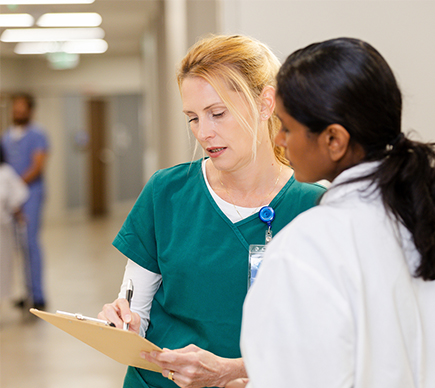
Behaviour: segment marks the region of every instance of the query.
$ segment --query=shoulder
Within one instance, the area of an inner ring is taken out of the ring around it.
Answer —
[[[0,166],[0,173],[2,177],[5,181],[22,181],[21,177],[17,174],[15,170],[7,163],[2,163]]]
[[[44,151],[44,152],[48,150],[49,146],[49,141],[44,129],[41,127],[35,124],[30,124],[30,125],[28,129],[28,134],[26,135],[28,139],[28,143],[31,144],[33,149],[41,150]]]
[[[47,139],[47,135],[45,129],[41,126],[37,124],[33,124],[32,122],[28,128],[29,134],[36,138]]]
[[[198,179],[202,178],[201,165],[201,160],[192,162],[184,163],[168,168],[156,171],[147,182],[141,194],[141,198],[152,196],[162,198],[173,195],[175,193],[184,193],[188,190],[198,186]]]
[[[292,176],[287,184],[287,189],[284,194],[284,201],[290,201],[292,206],[297,206],[303,209],[307,209],[319,203],[322,196],[326,191],[325,187],[319,184],[303,183],[296,181],[293,176]]]
[[[196,161],[183,163],[169,168],[159,170],[153,174],[148,184],[156,185],[162,189],[169,187],[176,189],[179,189],[180,186],[184,186],[187,183],[195,180],[195,183],[202,176],[201,165],[201,160]]]
[[[324,186],[319,183],[304,183],[298,182],[292,175],[291,179],[293,179],[292,188],[301,192],[302,194],[307,195],[313,194],[316,195],[322,195],[327,190],[325,186]]]
[[[155,178],[162,179],[172,178],[175,179],[179,178],[184,179],[188,178],[190,176],[198,173],[198,171],[201,171],[201,165],[202,159],[191,162],[188,162],[179,164],[168,168],[159,170],[153,175]]]

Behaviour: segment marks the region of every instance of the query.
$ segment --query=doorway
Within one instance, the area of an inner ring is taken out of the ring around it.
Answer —
[[[96,216],[107,214],[120,204],[133,202],[139,194],[144,184],[144,162],[143,151],[145,147],[142,114],[142,96],[138,94],[119,94],[89,98],[83,95],[69,95],[65,97],[65,114],[66,142],[67,208],[71,210]]]

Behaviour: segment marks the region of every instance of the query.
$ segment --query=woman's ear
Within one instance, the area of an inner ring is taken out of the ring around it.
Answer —
[[[275,88],[272,86],[267,85],[269,86],[265,86],[260,96],[261,105],[260,106],[260,119],[263,120],[268,120],[273,113],[275,108]]]
[[[350,135],[346,129],[342,125],[338,124],[331,124],[321,133],[324,144],[330,157],[331,161],[336,162],[340,162],[346,155],[348,153],[350,140]]]

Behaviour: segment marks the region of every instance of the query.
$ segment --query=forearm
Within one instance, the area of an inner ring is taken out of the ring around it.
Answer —
[[[218,384],[219,387],[224,387],[230,382],[239,378],[247,378],[247,373],[244,364],[243,358],[233,359],[221,358],[222,370],[220,378]]]
[[[39,178],[42,175],[44,168],[47,155],[46,153],[42,151],[37,151],[33,157],[32,163],[28,169],[22,176],[22,179],[28,184]]]
[[[33,168],[28,170],[22,176],[23,181],[29,184],[41,176],[41,172],[39,169]]]
[[[144,337],[148,326],[151,306],[153,298],[161,282],[161,275],[153,273],[149,271],[130,260],[128,260],[125,270],[123,281],[118,297],[120,298],[124,298],[127,285],[128,279],[132,279],[134,287],[134,292],[131,304],[131,311],[138,313],[141,318],[141,324],[140,335]]]

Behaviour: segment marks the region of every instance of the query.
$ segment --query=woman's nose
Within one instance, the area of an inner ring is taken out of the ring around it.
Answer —
[[[215,133],[213,129],[210,124],[203,120],[204,121],[199,122],[198,125],[197,137],[199,141],[204,141],[210,138],[214,137]]]

